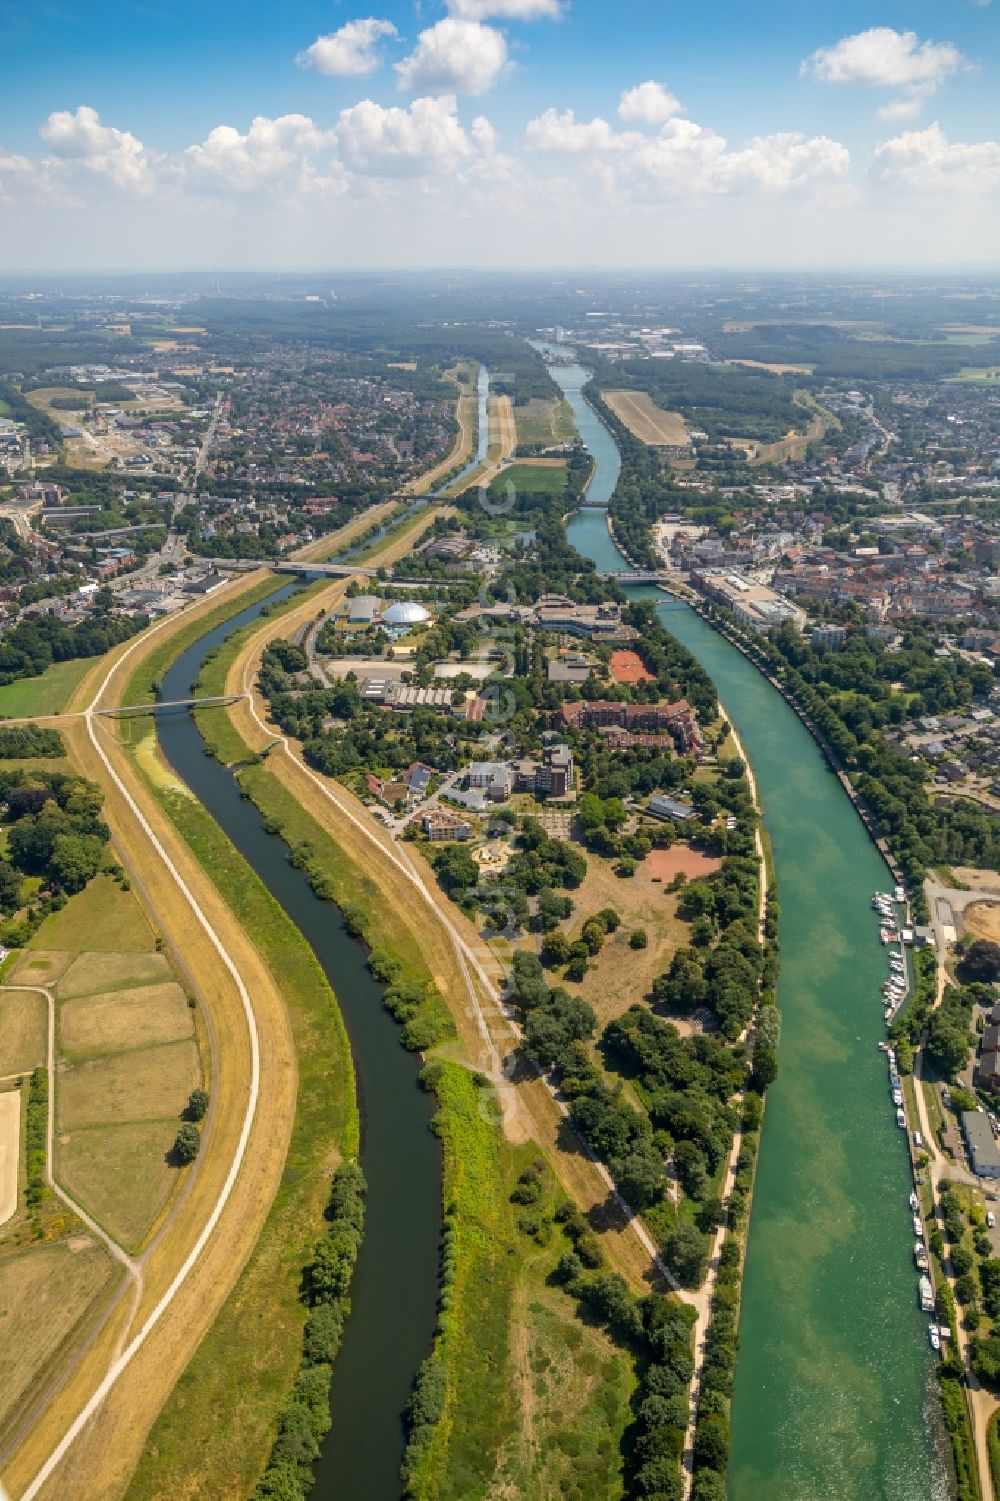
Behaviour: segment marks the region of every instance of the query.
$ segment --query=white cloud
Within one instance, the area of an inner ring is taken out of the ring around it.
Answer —
[[[987,141],[971,144],[951,143],[939,124],[935,122],[923,130],[906,132],[882,144],[875,151],[875,173],[877,177],[900,186],[912,188],[921,192],[955,190],[979,196],[991,189],[1000,189],[1000,141]]]
[[[374,18],[352,20],[336,31],[319,37],[312,45],[296,56],[295,60],[299,65],[329,76],[362,76],[376,71],[381,65],[382,59],[378,47],[380,40],[399,35],[396,28],[390,21]]]
[[[661,83],[649,80],[622,93],[618,108],[618,116],[627,122],[651,125],[660,125],[682,111],[680,103]]]
[[[26,157],[5,151],[1,146],[0,148],[0,172],[4,171],[13,173],[28,174],[34,170],[33,163]]]
[[[414,100],[408,109],[396,107],[385,108],[368,99],[342,112],[335,132],[341,160],[350,171],[369,176],[420,176],[453,170],[472,156],[474,147],[458,120],[455,97],[427,97]],[[486,144],[488,122],[481,120],[474,127],[478,144]]]
[[[559,114],[552,108],[526,125],[525,139],[529,149],[571,156],[587,156],[600,167],[599,177],[605,192],[612,184],[644,194],[652,187],[666,195],[726,194],[758,190],[766,192],[798,192],[845,177],[850,167],[850,154],[844,146],[825,137],[807,138],[799,133],[784,133],[752,138],[742,150],[730,151],[724,137],[712,129],[678,117],[669,118],[655,136],[633,131],[616,132],[605,120],[577,121],[571,109]],[[608,166],[613,160],[616,168],[614,179],[608,176]]]
[[[248,193],[270,185],[285,187],[302,186],[316,173],[311,161],[317,153],[333,144],[333,133],[323,133],[308,116],[290,114],[278,118],[256,117],[244,135],[228,124],[215,127],[200,145],[193,145],[184,152],[184,165],[194,186],[222,193]]]
[[[130,133],[102,124],[96,110],[88,106],[80,106],[74,111],[54,111],[40,129],[40,135],[53,152],[49,163],[56,169],[68,169],[71,163],[105,177],[118,188],[137,191],[151,191],[155,184],[152,159],[140,140]]]
[[[896,123],[914,119],[921,113],[926,103],[927,96],[924,91],[915,90],[908,95],[901,96],[878,109],[876,113],[878,119],[890,123]]]
[[[899,32],[883,25],[841,39],[832,46],[820,48],[801,64],[803,75],[811,73],[822,81],[834,84],[932,90],[967,64],[960,50],[950,42],[921,41],[914,31]]]
[[[625,139],[624,135],[617,134],[609,123],[599,116],[587,122],[577,121],[573,109],[568,109],[560,114],[553,107],[526,124],[525,141],[530,150],[563,154],[583,154],[620,149]],[[633,134],[631,139],[638,142],[641,138]]]
[[[420,33],[415,50],[396,65],[399,86],[407,91],[446,95],[477,95],[487,92],[495,83],[506,61],[507,51],[504,36],[494,28],[469,20],[446,18]]]
[[[563,13],[562,0],[446,0],[447,7],[451,15],[467,20],[480,21],[492,18],[509,20],[532,21],[542,19],[560,19]]]

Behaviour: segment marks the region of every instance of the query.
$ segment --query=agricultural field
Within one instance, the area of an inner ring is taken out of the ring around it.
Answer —
[[[117,1240],[129,1250],[138,1249],[167,1206],[178,1176],[167,1160],[189,1093],[203,1082],[195,1014],[134,894],[103,873],[43,924],[7,976],[8,983],[45,986],[54,992],[56,1005],[55,1170],[57,1181]],[[44,1002],[35,995],[35,1035],[44,1027]]]
[[[20,1405],[45,1376],[54,1361],[67,1351],[75,1336],[83,1335],[115,1282],[116,1273],[111,1259],[92,1236],[80,1234],[55,1244],[37,1244],[9,1255],[0,1250],[0,1325],[5,1333],[0,1345],[0,1442]]]
[[[565,398],[543,398],[533,397],[524,405],[514,407],[518,446],[546,446],[567,441],[577,435],[571,408]]]
[[[677,412],[668,411],[656,405],[646,392],[619,389],[602,391],[602,398],[618,418],[633,435],[650,446],[687,447],[691,442],[684,418]]]
[[[17,1076],[45,1063],[46,1051],[46,1010],[43,997],[33,991],[20,992],[0,992],[0,1037],[2,1041],[0,1052],[0,1069],[3,1077]]]

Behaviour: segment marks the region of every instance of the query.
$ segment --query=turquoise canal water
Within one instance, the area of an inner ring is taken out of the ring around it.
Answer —
[[[887,969],[869,896],[891,884],[887,869],[814,742],[784,700],[742,656],[687,606],[646,590],[633,592],[660,600],[658,616],[709,671],[753,763],[772,847],[781,908],[779,1001],[783,1019],[779,1077],[769,1092],[749,1237],[735,1384],[729,1494],[732,1501],[944,1501],[951,1489],[941,1457],[932,1363],[912,1259],[909,1157],[889,1099],[886,1066],[876,1044],[884,1034],[879,990]],[[582,511],[569,523],[570,540],[605,571],[629,567],[609,536],[604,513]],[[572,401],[586,377],[578,368],[551,371]]]

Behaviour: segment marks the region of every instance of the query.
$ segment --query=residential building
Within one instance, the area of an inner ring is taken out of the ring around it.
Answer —
[[[980,1177],[990,1179],[1000,1178],[1000,1153],[989,1120],[983,1111],[966,1111],[961,1114],[962,1131],[965,1138],[972,1170]]]

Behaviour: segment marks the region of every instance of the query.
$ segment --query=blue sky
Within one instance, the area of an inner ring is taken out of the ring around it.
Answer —
[[[1000,220],[1000,0],[918,0],[906,4],[857,0],[821,7],[794,0],[437,0],[269,5],[219,0],[0,0],[0,265],[34,265],[33,236],[45,235],[47,264],[144,264],[158,251],[170,265],[259,264],[401,264],[731,261],[739,237],[755,264],[992,259]],[[308,51],[359,20],[376,23],[363,64],[343,65],[343,50]],[[641,83],[660,86],[626,104],[621,97]]]

